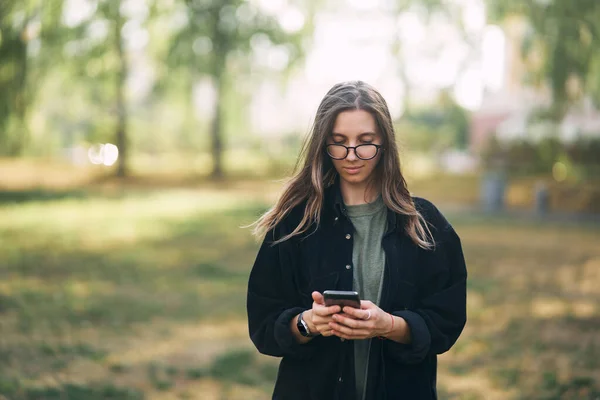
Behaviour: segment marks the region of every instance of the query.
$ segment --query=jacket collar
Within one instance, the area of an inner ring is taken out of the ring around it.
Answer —
[[[331,209],[336,217],[344,216],[347,219],[347,213],[340,187],[340,178],[337,174],[334,183],[325,190],[324,200],[326,207]],[[389,209],[387,210],[388,232],[389,232],[393,229],[397,231],[402,231],[402,217]]]

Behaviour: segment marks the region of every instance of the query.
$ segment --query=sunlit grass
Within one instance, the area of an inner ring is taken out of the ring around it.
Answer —
[[[196,190],[147,191],[105,197],[95,192],[84,198],[35,201],[1,206],[0,212],[0,273],[4,278],[0,285],[0,324],[2,328],[0,343],[0,386],[12,387],[4,392],[12,398],[30,398],[33,389],[68,392],[67,384],[72,380],[118,382],[146,390],[171,390],[167,382],[130,381],[145,364],[172,353],[173,349],[159,345],[166,342],[165,332],[176,336],[177,327],[193,322],[196,335],[188,334],[188,341],[177,340],[180,345],[200,346],[194,353],[198,357],[204,352],[200,333],[225,322],[225,330],[234,329],[227,321],[238,321],[243,315],[248,266],[256,245],[248,230],[239,228],[256,218],[263,208],[254,202],[222,191]],[[93,350],[63,356],[64,351],[57,351],[74,342]],[[150,340],[139,342],[146,328],[159,333]],[[244,328],[235,322],[236,338],[245,338]],[[223,243],[229,240],[236,252],[223,252]],[[124,355],[149,353],[144,359]],[[113,374],[122,375],[115,381],[110,378]],[[185,352],[185,347],[175,347],[178,352]],[[162,353],[147,352],[162,348]],[[220,243],[221,251],[213,251]],[[127,368],[114,367],[115,363]]]
[[[600,313],[597,307],[600,299],[600,276],[596,273],[600,260],[600,249],[598,245],[599,229],[504,221],[493,225],[461,224],[460,220],[455,224],[460,232],[469,266],[469,319],[465,332],[453,350],[441,358],[441,384],[449,398],[462,398],[468,394],[477,399],[587,399],[597,397],[600,370],[600,340],[595,333],[600,327]]]

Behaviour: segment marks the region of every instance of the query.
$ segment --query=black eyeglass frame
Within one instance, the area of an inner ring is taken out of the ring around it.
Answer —
[[[354,150],[356,157],[362,160],[370,160],[374,158],[378,155],[380,150],[384,152],[383,145],[371,143],[363,144],[356,146],[346,146],[342,144],[337,144],[333,143],[335,144],[330,144],[326,145],[326,151],[330,158],[337,160],[343,160],[349,155],[350,149]],[[375,154],[369,158],[364,158],[360,157],[356,149],[362,146],[375,146],[376,150]],[[329,151],[329,146],[340,146],[346,148],[346,153],[344,157],[339,158],[333,157]]]

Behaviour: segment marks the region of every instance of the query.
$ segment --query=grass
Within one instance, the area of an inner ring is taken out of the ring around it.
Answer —
[[[32,390],[47,380],[53,381],[56,391],[73,381],[86,381],[94,376],[104,377],[101,384],[119,380],[127,381],[154,360],[153,352],[164,336],[173,336],[183,326],[206,336],[204,340],[211,339],[224,329],[224,340],[239,340],[247,336],[243,329],[233,330],[229,325],[239,326],[245,315],[245,289],[249,261],[253,256],[256,244],[247,231],[238,227],[244,222],[251,222],[263,207],[252,203],[239,204],[230,194],[212,191],[179,190],[166,193],[160,191],[130,194],[118,197],[91,195],[42,200],[35,196],[30,200],[0,206],[0,323],[3,329],[0,344],[0,374]],[[155,369],[136,390],[151,388],[162,391],[170,391],[174,379],[180,375],[177,364],[172,364],[162,373]],[[192,365],[209,362],[201,345],[187,361]],[[28,391],[14,392],[4,388],[0,393],[18,398],[32,398]],[[142,346],[123,357],[123,351],[142,342]],[[135,362],[146,350],[149,354],[143,361]],[[226,242],[237,251],[223,251]],[[184,337],[190,344],[199,338]]]
[[[456,386],[455,393],[471,392],[479,398],[552,399],[592,399],[599,394],[600,370],[597,330],[600,326],[600,311],[598,307],[600,295],[600,249],[597,245],[598,229],[570,226],[534,225],[521,222],[497,224],[486,228],[478,223],[462,225],[457,221],[456,225],[461,235],[469,267],[469,321],[465,332],[453,351],[441,357],[442,379],[448,393],[453,393],[449,389]],[[573,393],[574,385],[586,393],[583,397]]]
[[[10,399],[161,399],[165,398],[212,399],[268,399],[276,374],[277,360],[257,354],[249,342],[245,317],[245,285],[258,246],[243,225],[254,220],[272,201],[274,184],[237,182],[230,185],[201,184],[190,188],[130,186],[86,188],[55,196],[22,193],[0,203],[0,396]],[[452,350],[439,358],[439,387],[443,399],[596,399],[600,394],[600,263],[599,228],[593,224],[579,225],[456,214],[447,214],[462,238],[469,271],[469,320],[464,333]],[[440,202],[434,187],[415,185],[415,192]]]

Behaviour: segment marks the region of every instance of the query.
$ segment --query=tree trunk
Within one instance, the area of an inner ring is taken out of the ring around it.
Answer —
[[[13,155],[18,156],[23,154],[28,144],[29,133],[26,119],[27,115],[28,98],[27,87],[28,62],[27,51],[27,42],[20,41],[18,60],[19,67],[17,75],[17,89],[15,98],[14,107],[17,123],[17,136],[14,143]]]
[[[214,180],[221,180],[224,176],[222,161],[223,148],[222,133],[222,103],[224,88],[224,77],[221,72],[217,72],[214,77],[215,89],[215,103],[211,125],[211,137],[212,143],[211,147],[213,163],[213,167],[210,177]]]
[[[408,115],[410,112],[410,101],[411,91],[410,82],[407,75],[406,68],[406,62],[403,56],[402,51],[402,45],[401,41],[396,34],[396,39],[392,42],[391,51],[393,55],[398,63],[398,76],[402,83],[404,92],[402,102],[402,115]],[[398,17],[401,15],[402,11],[395,11],[395,13]]]
[[[5,46],[9,47],[7,60],[9,65],[12,64],[14,70],[12,79],[7,82],[5,88],[0,89],[6,89],[8,98],[6,108],[0,117],[5,118],[0,124],[0,130],[5,130],[7,124],[10,128],[0,134],[0,136],[7,135],[3,141],[6,146],[4,153],[10,156],[22,156],[27,146],[28,136],[28,128],[26,119],[27,115],[28,99],[28,80],[29,66],[27,52],[28,43],[24,38],[24,33],[31,17],[27,16],[24,21],[20,29],[12,33],[14,37],[7,37]],[[11,128],[9,122],[12,118],[14,124]]]
[[[117,115],[116,138],[116,143],[119,153],[117,169],[116,173],[118,177],[124,177],[128,174],[127,163],[128,149],[127,130],[127,106],[125,96],[125,85],[127,74],[127,61],[124,53],[122,35],[121,33],[124,21],[117,6],[115,14],[115,28],[114,37],[119,63],[119,69],[117,73],[116,84],[116,103]]]
[[[404,93],[402,104],[403,104],[403,109],[402,111],[403,115],[409,115],[411,112],[411,95],[412,95],[411,91],[410,80],[408,77],[406,69],[406,62],[402,59],[401,61],[402,65],[399,69],[399,74],[401,81],[403,85]]]

